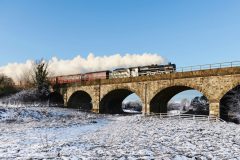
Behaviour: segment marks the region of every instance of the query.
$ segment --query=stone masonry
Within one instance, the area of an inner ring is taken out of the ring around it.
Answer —
[[[207,97],[209,101],[210,111],[210,115],[219,116],[220,112],[219,104],[222,97],[230,90],[236,86],[240,84],[240,67],[228,67],[230,68],[215,69],[211,69],[198,71],[184,72],[180,72],[168,74],[164,74],[151,76],[135,77],[126,78],[118,79],[114,79],[98,80],[89,82],[73,84],[69,84],[64,86],[60,86],[60,92],[64,99],[64,103],[67,107],[67,103],[71,97],[71,95],[77,91],[84,91],[91,97],[92,101],[91,101],[94,112],[100,112],[101,108],[102,101],[104,97],[109,97],[105,104],[109,104],[113,103],[110,98],[120,100],[126,98],[129,94],[133,93],[137,94],[140,98],[144,107],[142,112],[147,114],[151,112],[160,112],[165,111],[164,107],[166,107],[168,101],[176,94],[185,90],[194,89],[200,92]],[[154,99],[162,103],[161,105],[157,104],[158,106],[154,103]],[[115,94],[111,95],[114,90]],[[158,107],[162,108],[164,109],[158,109]],[[118,92],[119,90],[119,94],[116,94]]]

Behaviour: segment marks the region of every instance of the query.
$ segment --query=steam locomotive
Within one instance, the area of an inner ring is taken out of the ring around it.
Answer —
[[[120,78],[133,77],[144,76],[160,74],[164,74],[176,72],[176,65],[171,63],[169,63],[165,65],[155,65],[141,66],[126,68],[119,68],[112,71],[108,70],[104,71],[91,72],[82,74],[66,75],[62,76],[50,77],[49,80],[51,84],[60,84],[73,83],[85,81],[91,81],[101,79],[109,79]]]

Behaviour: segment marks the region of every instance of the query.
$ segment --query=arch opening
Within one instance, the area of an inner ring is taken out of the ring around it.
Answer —
[[[123,100],[122,105],[123,112],[131,114],[137,114],[142,113],[142,106],[143,106],[141,101],[140,97],[139,97],[134,93],[132,93]]]
[[[150,103],[150,112],[159,113],[180,114],[180,113],[189,114],[195,114],[208,115],[209,113],[209,105],[208,100],[202,93],[198,91],[193,88],[185,86],[173,86],[162,90],[154,96]]]
[[[240,124],[240,85],[237,85],[237,86],[227,92],[220,100],[220,118],[224,119],[223,120],[232,122]]]
[[[87,92],[83,91],[77,91],[73,93],[69,99],[67,105],[70,108],[74,108],[84,111],[91,111],[92,109],[92,99],[91,97]]]
[[[123,109],[123,102],[125,98],[134,93],[133,91],[126,89],[118,89],[111,91],[103,97],[100,103],[100,108],[99,112],[101,113],[116,114],[121,114],[125,113]]]
[[[55,91],[56,92],[51,92],[49,96],[49,105],[52,107],[63,107],[64,105],[64,101],[63,97],[60,93]]]

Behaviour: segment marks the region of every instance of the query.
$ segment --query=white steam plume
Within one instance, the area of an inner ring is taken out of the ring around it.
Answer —
[[[50,73],[54,75],[65,75],[83,73],[95,71],[107,70],[111,70],[116,68],[125,67],[140,66],[144,65],[159,64],[165,63],[165,59],[160,56],[161,55],[148,53],[140,54],[127,54],[123,56],[119,54],[117,54],[109,56],[95,56],[91,53],[86,57],[88,58],[84,58],[79,55],[75,57],[72,59],[65,60],[54,57],[53,58],[49,60],[48,65]],[[26,63],[9,63],[8,65],[0,67],[0,73],[4,74],[7,76],[11,77],[16,82],[20,81],[20,80],[26,72],[30,72],[33,66],[34,62],[34,60],[27,60]]]

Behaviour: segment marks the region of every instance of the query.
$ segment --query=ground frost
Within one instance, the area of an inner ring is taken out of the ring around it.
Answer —
[[[240,159],[240,129],[239,125],[230,123],[214,122],[201,122],[181,120],[160,119],[156,117],[145,117],[140,115],[130,116],[109,116],[83,113],[72,110],[57,108],[2,108],[0,111],[0,159],[42,159],[46,158],[59,159],[149,159],[165,159],[183,160],[196,159],[200,160],[215,159]]]

